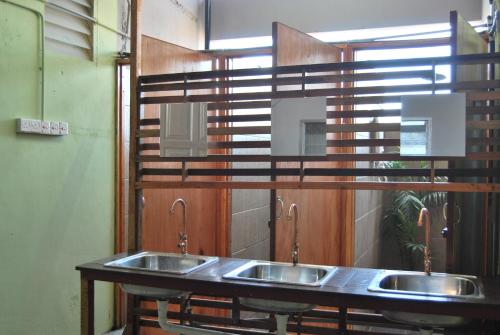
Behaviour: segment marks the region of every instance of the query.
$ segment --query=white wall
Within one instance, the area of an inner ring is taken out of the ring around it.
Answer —
[[[480,20],[482,16],[482,6],[483,0],[250,0],[213,0],[212,7],[212,40],[271,35],[271,22],[276,21],[284,23],[307,33],[356,29],[374,28],[420,24],[443,23],[449,21],[449,14],[450,10],[457,10],[466,20]]]
[[[199,49],[203,47],[204,29],[204,0],[144,0],[142,11],[142,26],[143,34],[192,49]]]
[[[486,21],[489,14],[490,15],[491,13],[491,8],[490,1],[488,0],[483,0],[482,7],[482,17],[483,21]]]

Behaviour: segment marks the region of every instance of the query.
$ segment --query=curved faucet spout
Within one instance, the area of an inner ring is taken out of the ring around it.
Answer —
[[[287,218],[289,221],[293,219],[294,227],[294,236],[292,250],[292,261],[294,266],[298,264],[299,256],[298,235],[298,208],[296,204],[292,203],[289,208]],[[292,210],[293,212],[293,217],[292,214]]]
[[[431,262],[430,239],[430,215],[428,209],[424,207],[425,208],[422,208],[419,214],[419,218],[417,224],[418,226],[422,226],[424,222],[424,217],[425,219],[425,236],[424,259],[424,272],[428,275],[432,274],[431,273]]]
[[[172,204],[170,210],[170,214],[174,214],[175,212],[175,207],[179,202],[182,206],[183,210],[183,228],[182,232],[179,233],[179,241],[178,246],[181,250],[181,252],[183,255],[187,254],[187,241],[188,243],[187,234],[187,228],[186,209],[187,205],[185,200],[181,198],[177,198]]]

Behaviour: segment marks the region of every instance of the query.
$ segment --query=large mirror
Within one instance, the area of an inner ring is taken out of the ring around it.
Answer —
[[[208,148],[207,135],[207,103],[177,103],[175,104],[164,104],[160,106],[160,156],[165,157],[206,157]]]
[[[466,98],[464,93],[455,93],[451,94],[402,96],[400,151],[401,156],[437,156],[442,157],[446,156],[457,157],[465,157],[465,120]]]
[[[301,98],[273,99],[271,104],[272,108],[271,115],[271,155],[276,156],[322,156],[326,155],[326,97],[314,97],[312,98]]]

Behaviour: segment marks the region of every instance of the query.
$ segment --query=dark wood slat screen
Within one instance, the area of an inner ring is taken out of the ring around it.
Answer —
[[[141,140],[138,155],[143,181],[136,187],[257,188],[341,188],[401,189],[407,187],[415,189],[469,191],[498,191],[500,185],[457,183],[435,183],[431,177],[491,177],[500,174],[499,169],[447,169],[448,160],[500,160],[500,138],[491,137],[491,130],[500,129],[500,108],[497,104],[500,100],[500,81],[490,80],[445,83],[435,72],[435,65],[500,63],[500,53],[462,56],[379,61],[335,63],[250,69],[150,75],[139,77],[140,104],[152,111],[158,104],[194,101],[206,102],[212,114],[208,117],[209,153],[208,157],[184,158],[159,157],[159,111],[154,117],[140,118],[138,134]],[[404,157],[399,155],[400,108],[384,109],[383,103],[401,103],[401,97],[408,94],[429,94],[444,90],[463,91],[467,93],[467,128],[467,157]],[[272,98],[327,96],[327,112],[328,152],[327,156],[277,157],[264,154],[254,155],[249,150],[257,148],[270,149],[271,118],[270,111]],[[366,161],[370,162],[407,161],[412,166],[418,166],[418,161],[424,161],[437,168],[382,169],[375,162],[372,168],[327,169],[307,166],[308,162],[324,162],[328,161]],[[297,167],[287,168],[234,169],[230,168],[206,168],[203,163],[212,162],[296,162]],[[333,183],[322,178],[332,177],[363,176],[400,178],[417,177],[428,180],[418,184],[405,182],[396,184],[384,182],[360,183]],[[203,176],[248,176],[255,177],[296,176],[297,182],[204,182]],[[389,85],[379,84],[383,80],[422,78],[422,84]],[[359,86],[315,89],[315,84],[364,82]],[[361,153],[334,153],[337,148],[363,148],[369,148]],[[254,88],[252,93],[231,93],[231,88]],[[392,68],[405,67],[405,71],[396,69],[389,72],[377,72],[381,68]],[[366,138],[352,138],[352,133],[368,134]],[[230,140],[233,135],[245,135],[244,140]],[[229,154],[214,154],[215,150],[229,150]],[[206,94],[208,89],[221,89],[219,93]],[[366,70],[361,73],[345,74],[354,70]],[[161,163],[152,168],[147,163]],[[223,141],[219,136],[227,136]]]

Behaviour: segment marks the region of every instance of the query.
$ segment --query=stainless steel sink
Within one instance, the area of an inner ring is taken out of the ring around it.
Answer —
[[[210,265],[217,261],[219,257],[215,257],[192,255],[186,255],[170,253],[149,252],[147,251],[115,260],[105,264],[103,266],[145,271],[159,272],[183,275]],[[184,295],[188,293],[183,291],[159,288],[127,284],[121,284],[121,286],[127,293],[163,299]]]
[[[484,297],[481,283],[475,276],[457,275],[439,273],[435,273],[428,275],[422,272],[390,271],[380,271],[370,284],[368,290],[374,292],[423,296],[466,299],[480,299]],[[418,313],[412,313],[397,311],[381,311],[386,318],[397,322],[415,325],[421,327],[451,327],[465,324],[470,321],[462,317],[454,316],[438,315]]]
[[[297,285],[312,286],[320,286],[334,274],[336,267],[330,266],[326,266],[299,264],[295,266],[291,264],[285,263],[258,261],[251,261],[224,275],[223,278],[230,279],[234,279],[259,282],[269,282],[273,283]]]
[[[171,253],[150,252],[146,251],[137,254],[112,261],[103,265],[105,266],[150,271],[155,271],[176,274],[186,274],[216,262],[219,258],[215,257],[194,255],[186,255]]]
[[[428,275],[422,272],[411,272],[381,271],[374,279],[371,283],[368,289],[375,292],[381,292],[405,294],[449,297],[462,298],[479,298],[482,296],[481,287],[476,277],[472,276],[443,274],[441,273],[435,273]]]
[[[320,286],[328,280],[333,275],[337,268],[332,266],[326,266],[299,264],[294,266],[293,264],[285,263],[258,261],[251,261],[224,275],[222,278],[265,283],[274,283],[305,286]],[[280,313],[290,313],[301,312],[313,309],[316,305],[308,304],[262,299],[240,297],[240,303],[246,306],[262,310]]]

